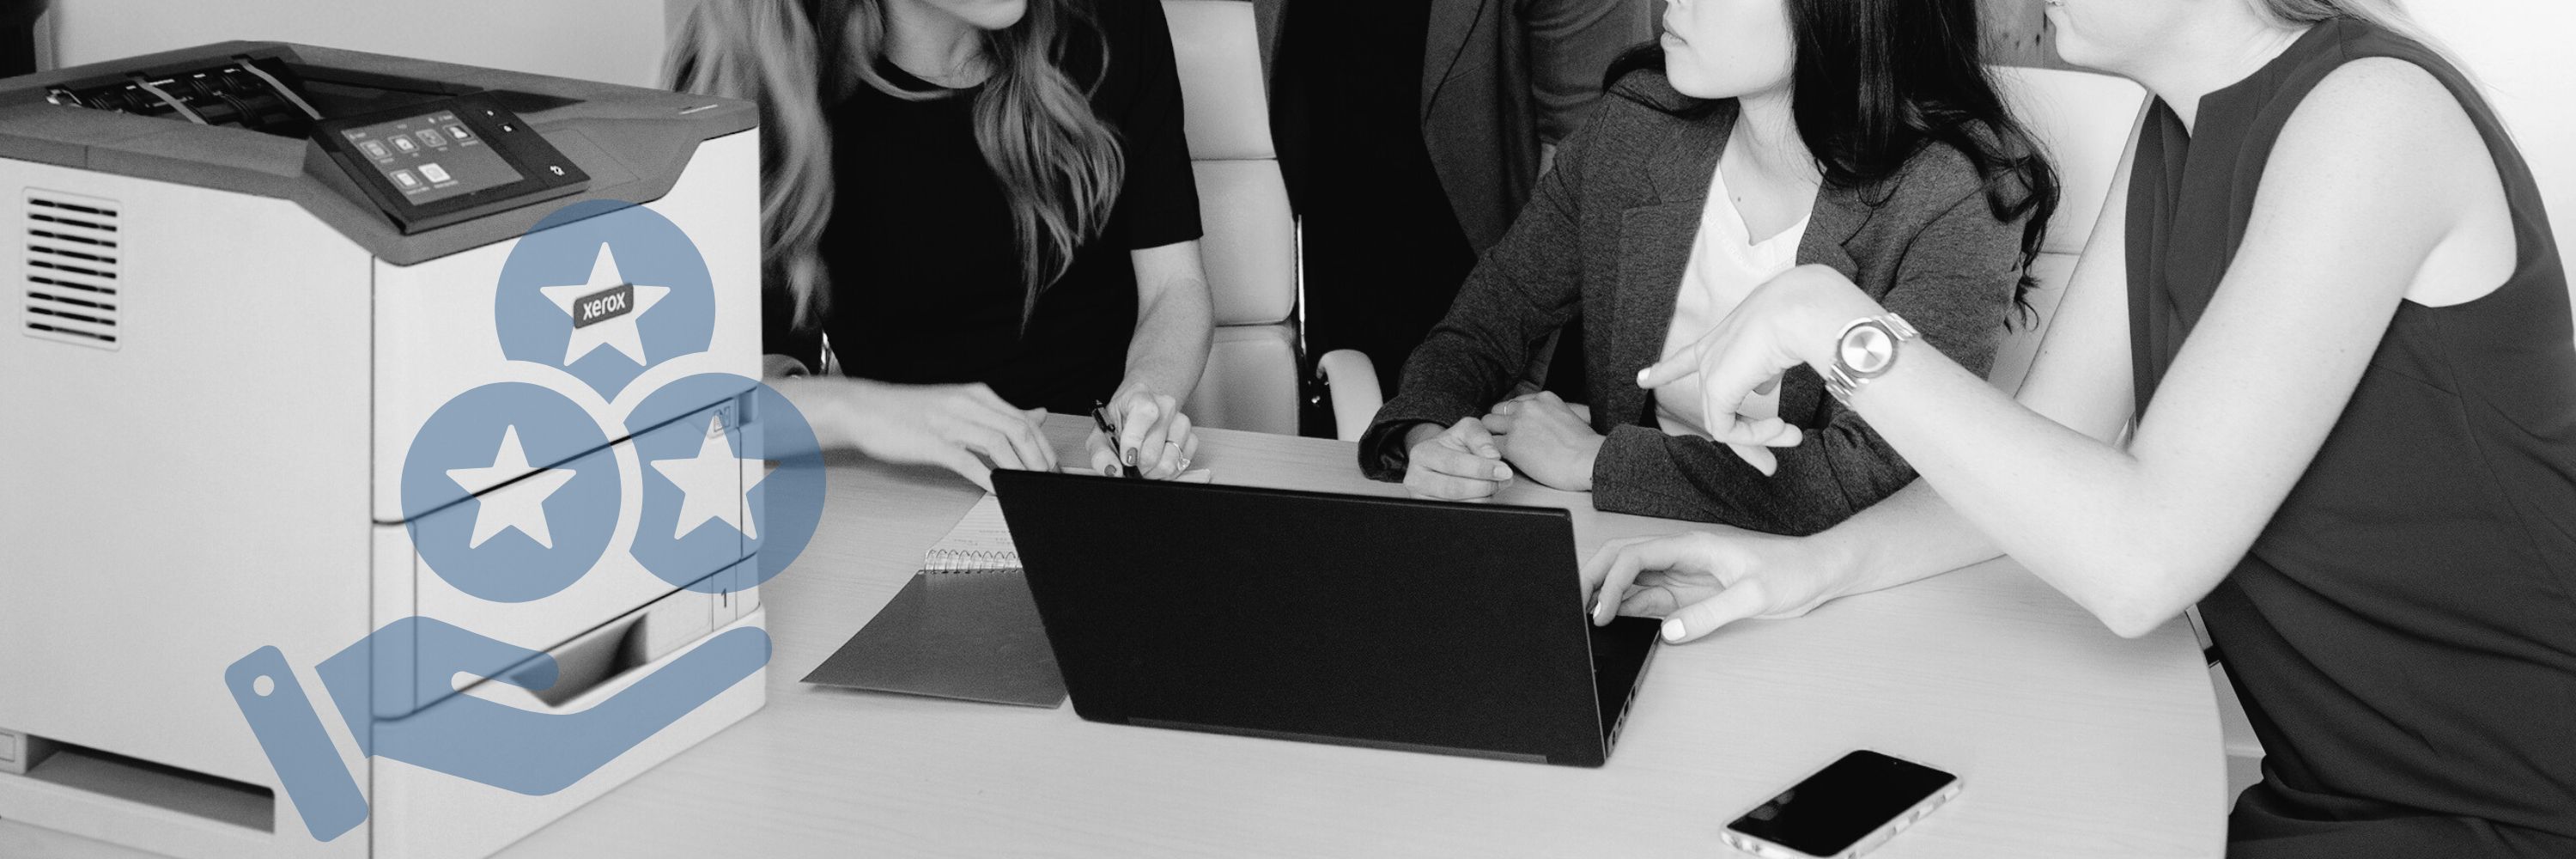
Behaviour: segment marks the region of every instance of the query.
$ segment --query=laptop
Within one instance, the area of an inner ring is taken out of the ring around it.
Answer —
[[[1605,763],[1657,642],[1658,622],[1628,617],[1598,628],[1586,616],[1570,515],[1561,509],[1469,504],[996,469],[993,479],[1032,596],[1076,712],[1089,721],[1588,767]]]

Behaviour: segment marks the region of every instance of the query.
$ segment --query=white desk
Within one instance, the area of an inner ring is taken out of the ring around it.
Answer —
[[[825,525],[796,566],[765,589],[775,647],[768,709],[514,847],[504,856],[1357,856],[1728,856],[1717,834],[1731,816],[1847,750],[1866,746],[1943,767],[1964,777],[1961,798],[1872,855],[1886,857],[2195,857],[2222,853],[2225,803],[2219,733],[2209,678],[2188,628],[2178,622],[2138,640],[2123,640],[2011,562],[1991,563],[1889,591],[1842,600],[1795,621],[1744,623],[1658,655],[1607,767],[1592,770],[1085,723],[1068,707],[1050,711],[810,687],[797,682],[889,601],[929,548],[978,496],[971,484],[939,472],[835,459]],[[1221,482],[1394,495],[1402,488],[1361,479],[1349,444],[1205,429],[1199,461]],[[1672,532],[1679,523],[1593,512],[1583,498],[1522,483],[1502,501],[1572,507],[1583,556],[1606,538]],[[0,856],[132,856],[104,846],[0,822]],[[1047,426],[1060,451],[1077,451],[1085,422],[1058,415]]]

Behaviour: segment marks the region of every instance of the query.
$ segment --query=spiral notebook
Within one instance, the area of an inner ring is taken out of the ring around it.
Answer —
[[[988,493],[925,555],[920,568],[896,596],[849,641],[802,680],[807,683],[935,697],[1046,708],[1059,707],[1067,696],[1041,621],[1029,593],[997,497]],[[1183,481],[1209,483],[1210,473],[1202,469],[1181,475]]]

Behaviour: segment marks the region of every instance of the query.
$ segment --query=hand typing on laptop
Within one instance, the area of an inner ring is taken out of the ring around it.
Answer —
[[[1849,565],[1823,563],[1815,557],[1812,541],[1748,532],[1722,535],[1708,532],[1688,532],[1669,536],[1611,541],[1585,563],[1581,579],[1595,625],[1607,624],[1619,615],[1667,618],[1660,633],[1666,642],[1691,641],[1737,620],[1800,617],[1828,599],[1859,591],[1830,572]]]

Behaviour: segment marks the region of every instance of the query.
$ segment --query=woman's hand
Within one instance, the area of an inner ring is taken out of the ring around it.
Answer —
[[[1123,469],[1136,469],[1149,479],[1172,479],[1186,471],[1199,445],[1189,418],[1179,410],[1176,397],[1155,392],[1149,384],[1130,378],[1111,399],[1105,410],[1111,423],[1119,432],[1115,440],[1095,429],[1086,443],[1093,468],[1103,475],[1119,476]]]
[[[1593,466],[1605,439],[1590,428],[1587,414],[1581,414],[1552,392],[1541,391],[1497,404],[1481,423],[1493,437],[1503,459],[1542,484],[1562,490],[1581,492],[1591,490]]]
[[[875,458],[889,462],[931,464],[949,468],[990,492],[992,468],[1053,470],[1057,460],[1039,425],[1046,411],[1016,409],[982,384],[944,385],[903,385],[856,379],[834,380],[796,380],[809,385],[829,385],[821,410],[799,406],[816,421],[818,434]]]
[[[1819,264],[1797,266],[1755,289],[1710,332],[1676,354],[1640,372],[1637,384],[1649,390],[1683,382],[1702,385],[1704,412],[1701,425],[1720,443],[1769,447],[1795,447],[1802,439],[1800,429],[1776,418],[1747,420],[1736,414],[1747,397],[1757,390],[1768,391],[1785,371],[1800,365],[1828,365],[1839,328],[1852,320],[1884,311],[1837,271]],[[1771,468],[1757,458],[1746,459],[1769,475]]]
[[[1501,452],[1479,418],[1467,418],[1444,430],[1431,423],[1418,424],[1408,431],[1407,471],[1403,483],[1412,497],[1445,500],[1468,501],[1487,499],[1511,483],[1512,469],[1505,463]]]
[[[1774,619],[1797,617],[1848,591],[1848,566],[1822,552],[1813,540],[1747,532],[1729,533],[1692,532],[1661,537],[1616,540],[1606,545],[1583,567],[1582,580],[1594,624],[1606,624],[1616,615],[1667,617],[1661,632],[1665,641],[1678,643],[1702,637],[1727,624],[1747,618]]]

